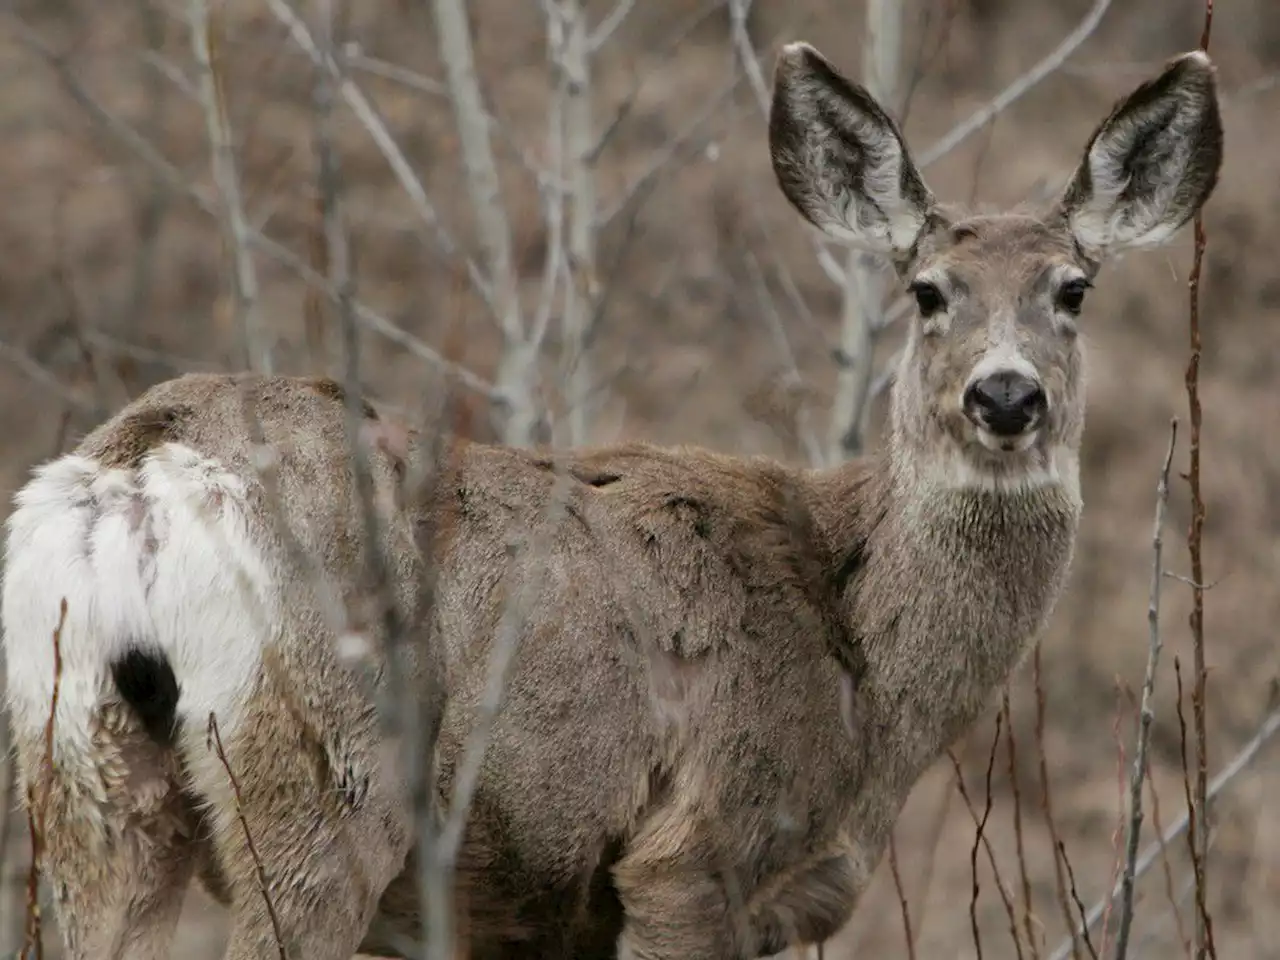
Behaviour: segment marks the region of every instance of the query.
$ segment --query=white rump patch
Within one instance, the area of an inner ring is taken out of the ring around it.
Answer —
[[[110,687],[110,665],[132,647],[161,652],[168,658],[181,689],[178,716],[203,730],[209,712],[216,712],[224,733],[233,729],[257,672],[262,647],[277,619],[278,595],[251,523],[245,481],[187,446],[169,443],[155,449],[138,470],[108,469],[88,458],[70,455],[41,466],[15,497],[15,509],[9,518],[2,609],[3,641],[8,671],[8,697],[14,722],[30,734],[47,723],[54,678],[53,636],[64,597],[68,606],[60,638],[62,663],[59,706],[55,722],[58,743],[81,755],[89,752],[93,714]]]

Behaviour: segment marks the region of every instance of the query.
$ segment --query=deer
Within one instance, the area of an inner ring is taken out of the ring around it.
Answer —
[[[227,960],[348,958],[357,948],[397,956],[422,921],[416,879],[425,839],[375,704],[392,665],[362,677],[350,664],[297,553],[358,613],[367,590],[367,553],[382,551],[387,592],[399,612],[407,678],[433,692],[424,743],[442,806],[453,794],[511,598],[533,591],[517,626],[502,700],[485,747],[454,875],[457,919],[471,957],[621,957],[633,960],[742,960],[828,939],[850,919],[913,783],[979,717],[1040,637],[1068,577],[1081,510],[1079,459],[1085,416],[1084,299],[1108,257],[1168,242],[1203,206],[1218,182],[1223,138],[1214,66],[1204,52],[1183,53],[1117,103],[1094,131],[1067,185],[1045,208],[976,214],[935,200],[889,113],[809,44],[789,42],[777,58],[767,137],[777,185],[806,222],[830,237],[887,260],[916,303],[891,389],[884,449],[822,468],[644,442],[548,452],[446,437],[441,450],[335,380],[277,375],[192,373],[151,387],[64,454],[35,468],[7,517],[2,608],[7,700],[22,783],[43,812],[45,869],[71,960],[167,958],[184,891],[196,877],[231,910]],[[370,657],[385,656],[379,616],[364,612]],[[423,463],[435,464],[429,484],[404,482]]]

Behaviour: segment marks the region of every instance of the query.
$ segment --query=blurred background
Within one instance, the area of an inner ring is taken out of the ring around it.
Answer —
[[[903,0],[819,0],[436,0],[310,1],[12,0],[0,16],[0,481],[7,501],[33,463],[70,448],[85,431],[152,383],[191,370],[236,370],[267,355],[278,372],[341,374],[344,289],[358,300],[360,376],[371,396],[413,415],[432,384],[449,383],[461,405],[460,427],[478,439],[595,444],[637,438],[824,463],[879,444],[889,366],[902,337],[901,292],[888,275],[817,244],[773,184],[762,105],[780,43],[806,38],[890,104],[938,196],[987,208],[1043,201],[1060,187],[1110,104],[1200,38],[1203,4],[1190,0]],[[1071,582],[1042,646],[1043,731],[1038,738],[1031,663],[1010,684],[1011,718],[991,762],[998,704],[955,750],[960,776],[991,847],[979,849],[954,765],[945,757],[919,782],[896,829],[898,891],[887,857],[853,921],[825,957],[908,956],[900,901],[906,900],[916,957],[1049,957],[1066,931],[1042,793],[1040,740],[1055,824],[1086,907],[1114,883],[1144,660],[1155,486],[1173,415],[1186,419],[1188,229],[1173,245],[1107,265],[1085,310],[1091,365],[1083,480],[1086,511]],[[1280,431],[1275,430],[1280,354],[1280,18],[1273,0],[1220,2],[1211,39],[1225,104],[1226,163],[1206,214],[1202,376],[1210,776],[1248,744],[1271,711],[1280,655]],[[1217,797],[1212,816],[1209,899],[1219,957],[1280,957],[1280,747],[1261,746]],[[1173,657],[1191,688],[1188,586],[1165,579],[1163,640],[1150,759],[1161,821],[1167,828],[1185,811]],[[1140,882],[1132,956],[1183,956],[1193,911],[1183,839]],[[26,823],[10,811],[2,847],[6,895],[0,935],[17,947],[27,860]],[[216,180],[210,130],[233,164],[252,257],[237,265]],[[215,957],[222,919],[193,891],[177,957]],[[1189,495],[1173,478],[1164,566],[1185,577]],[[348,255],[325,234],[326,207],[340,196]],[[953,132],[1005,90],[1012,102],[991,116]],[[236,278],[255,302],[246,339]],[[1018,867],[1018,821],[1027,882]]]

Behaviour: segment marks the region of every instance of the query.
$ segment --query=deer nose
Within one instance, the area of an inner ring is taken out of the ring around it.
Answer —
[[[966,411],[972,419],[998,436],[1011,437],[1020,434],[1044,415],[1047,405],[1044,391],[1036,380],[1014,371],[1000,371],[973,382],[966,390],[964,399]]]

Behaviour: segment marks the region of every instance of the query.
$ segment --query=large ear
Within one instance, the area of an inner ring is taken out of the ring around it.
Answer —
[[[866,90],[844,78],[819,52],[806,43],[786,44],[778,59],[769,124],[769,140],[773,167],[781,190],[805,218],[836,240],[897,259],[908,256],[929,220],[934,200],[911,160],[897,125]]]
[[[1214,67],[1205,53],[1196,51],[1176,57],[1158,77],[1145,83],[1117,105],[1090,138],[1084,157],[1059,202],[1059,209],[1083,250],[1097,259],[1125,248],[1153,246],[1166,242],[1199,210],[1216,185],[1222,158],[1222,128]]]

